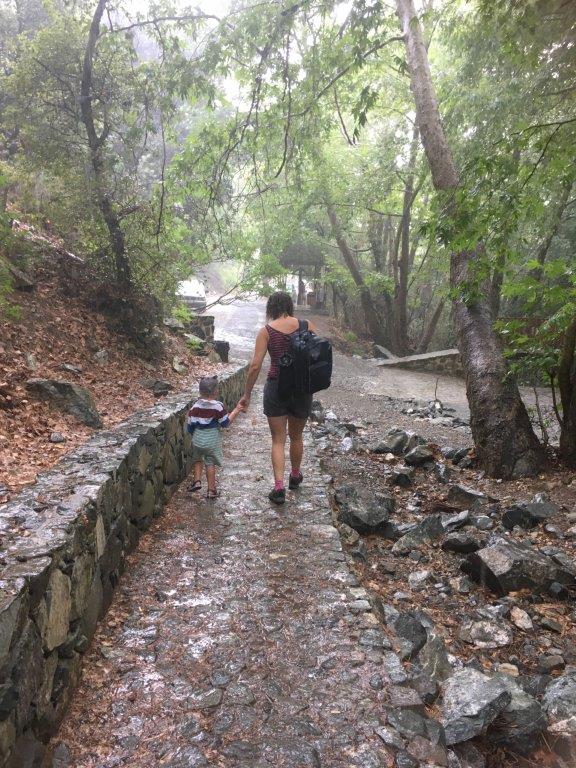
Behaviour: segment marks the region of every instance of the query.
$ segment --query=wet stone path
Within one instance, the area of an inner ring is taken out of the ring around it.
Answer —
[[[303,488],[289,493],[285,507],[275,507],[266,500],[270,481],[268,428],[255,402],[249,414],[241,416],[225,439],[226,466],[220,475],[221,496],[216,502],[194,497],[182,486],[129,561],[113,602],[85,658],[82,679],[66,719],[54,743],[59,765],[96,768],[166,766],[173,768],[220,766],[227,768],[384,768],[394,761],[376,732],[385,722],[385,706],[393,683],[401,682],[403,672],[370,609],[365,593],[350,573],[331,514],[318,464],[308,444]]]

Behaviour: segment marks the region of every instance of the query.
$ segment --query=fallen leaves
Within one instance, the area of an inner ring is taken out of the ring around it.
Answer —
[[[183,339],[167,335],[165,358],[154,365],[141,359],[128,339],[110,330],[104,316],[94,313],[77,298],[65,297],[59,293],[55,277],[46,270],[37,276],[37,288],[33,293],[13,295],[22,309],[20,322],[0,321],[0,504],[9,502],[10,496],[35,481],[37,474],[51,467],[64,455],[88,439],[94,431],[45,403],[30,398],[24,384],[31,377],[70,379],[91,391],[106,429],[124,420],[132,413],[154,405],[154,395],[140,386],[140,380],[153,375],[168,381],[179,391],[189,388],[193,394],[198,378],[214,372],[219,367],[202,358],[191,356]],[[101,350],[107,351],[107,363],[98,364],[94,356]],[[61,443],[50,443],[50,434],[58,431],[66,440]],[[173,369],[172,362],[176,357],[181,364],[179,373]],[[63,364],[76,367],[78,374],[62,369]],[[30,361],[34,361],[34,371],[30,367]]]

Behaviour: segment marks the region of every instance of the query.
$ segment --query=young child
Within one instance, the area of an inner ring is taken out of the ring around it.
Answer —
[[[214,377],[202,378],[199,383],[199,392],[200,396],[188,413],[187,426],[188,431],[192,436],[194,471],[194,481],[188,490],[195,492],[201,489],[202,466],[205,466],[207,482],[207,499],[213,499],[217,497],[216,483],[216,466],[223,465],[221,428],[227,428],[243,408],[238,404],[229,415],[222,402],[218,401],[218,378]]]

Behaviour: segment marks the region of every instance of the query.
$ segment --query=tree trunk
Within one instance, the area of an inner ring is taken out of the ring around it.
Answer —
[[[535,435],[515,382],[510,378],[499,339],[493,329],[488,285],[482,286],[472,301],[463,289],[469,281],[468,266],[482,255],[480,245],[474,251],[452,252],[450,281],[454,292],[453,314],[458,342],[466,378],[467,395],[471,414],[471,428],[480,465],[491,475],[506,478],[532,475],[538,472],[545,460],[544,452]],[[459,175],[441,121],[420,22],[415,12],[413,0],[396,0],[397,9],[404,35],[411,86],[415,101],[417,120],[435,188],[453,193],[460,185]],[[448,204],[452,215],[457,214],[454,196]]]
[[[410,267],[410,245],[411,211],[414,200],[414,178],[419,140],[417,123],[414,124],[409,156],[408,171],[404,189],[402,218],[401,223],[401,239],[400,256],[398,264],[398,280],[395,287],[395,325],[396,347],[399,354],[403,355],[407,354],[409,345],[408,336],[407,302],[408,294],[408,278]]]
[[[560,456],[571,466],[576,466],[576,372],[575,368],[576,356],[576,318],[565,332],[558,372],[558,381],[562,406],[562,419],[560,439]]]
[[[445,300],[443,297],[439,302],[433,314],[432,315],[428,324],[425,328],[418,346],[417,351],[420,354],[427,352],[429,346],[441,316],[445,304]]]
[[[379,318],[377,310],[368,287],[365,283],[355,258],[347,243],[334,207],[331,201],[327,198],[326,207],[333,234],[345,263],[355,283],[358,288],[367,326],[374,342],[381,344],[385,344],[382,325]]]
[[[108,230],[111,250],[114,257],[117,283],[121,293],[126,295],[130,292],[132,283],[131,267],[126,251],[124,233],[121,226],[121,222],[107,191],[105,168],[103,149],[111,127],[105,122],[101,135],[97,131],[92,105],[93,63],[96,46],[100,33],[100,26],[107,0],[99,0],[91,24],[84,57],[81,85],[80,101],[82,120],[87,133],[91,162],[94,173],[96,200]]]

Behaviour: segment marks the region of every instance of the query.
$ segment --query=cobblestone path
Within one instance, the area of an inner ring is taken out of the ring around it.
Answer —
[[[209,766],[232,768],[384,768],[393,762],[375,731],[385,721],[384,707],[389,688],[386,668],[401,683],[403,668],[390,663],[389,645],[369,608],[366,595],[348,569],[331,516],[317,460],[307,451],[304,486],[297,492],[290,492],[285,507],[273,507],[266,498],[270,482],[268,428],[255,403],[249,414],[241,416],[225,439],[226,466],[220,477],[221,496],[215,503],[193,497],[183,485],[130,560],[111,608],[86,655],[82,680],[58,737],[53,742],[74,768],[115,766],[187,768]]]

